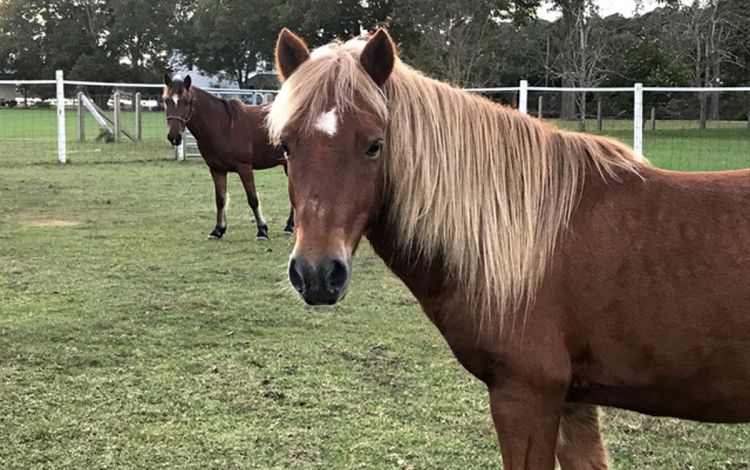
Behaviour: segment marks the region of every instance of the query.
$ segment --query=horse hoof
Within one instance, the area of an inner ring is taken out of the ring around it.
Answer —
[[[283,233],[287,235],[291,235],[295,232],[294,231],[293,227],[290,227],[288,226],[284,228]]]
[[[262,226],[258,226],[258,231],[256,236],[256,240],[268,240],[269,236],[268,235],[268,226],[266,225],[260,225]]]
[[[209,234],[208,239],[218,239],[222,238],[222,237],[226,231],[226,227],[217,227]]]

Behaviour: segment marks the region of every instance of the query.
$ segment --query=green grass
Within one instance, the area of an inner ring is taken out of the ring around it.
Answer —
[[[734,121],[709,122],[706,130],[699,130],[695,121],[657,121],[657,131],[644,130],[644,153],[654,165],[664,168],[687,171],[736,169],[750,167],[750,129],[746,122]],[[142,123],[143,139],[141,143],[117,147],[95,140],[100,131],[92,116],[86,115],[86,142],[82,143],[78,141],[76,110],[66,110],[66,132],[68,143],[68,160],[74,162],[129,161],[157,158],[170,158],[173,154],[172,148],[166,143],[166,125],[164,112],[144,111]],[[5,165],[54,162],[57,157],[56,128],[56,115],[52,109],[0,109],[0,144],[3,150],[0,154],[0,166]],[[628,145],[632,145],[632,120],[605,120],[602,134],[614,137]],[[125,111],[122,118],[124,129],[133,131],[135,123],[134,113]],[[573,121],[555,121],[561,128],[576,129],[577,123]],[[595,128],[596,122],[590,119],[587,124],[591,130]]]
[[[657,121],[657,130],[643,129],[643,153],[654,165],[663,168],[684,171],[728,170],[750,167],[750,129],[746,122],[732,121],[721,121],[709,122],[707,129],[700,130],[696,121],[673,120],[669,121]],[[631,120],[604,120],[602,134],[616,138],[629,146],[633,145],[633,126]],[[554,121],[558,126],[569,129],[577,129],[577,121]],[[587,122],[588,129],[595,129],[596,122],[591,120]]]
[[[302,304],[287,286],[285,264],[293,242],[281,234],[288,207],[285,178],[280,168],[256,173],[260,194],[272,229],[270,242],[256,242],[238,178],[230,179],[229,231],[223,241],[206,241],[213,222],[212,181],[201,161],[171,162],[171,150],[154,138],[145,144],[71,144],[71,165],[58,166],[35,145],[9,143],[9,129],[23,121],[8,122],[4,111],[0,116],[0,468],[415,468],[496,468],[499,460],[484,387],[460,368],[437,331],[422,314],[411,296],[365,245],[355,258],[353,286],[343,305],[313,310]],[[603,422],[614,469],[750,469],[750,429],[746,426],[708,425],[607,410]]]

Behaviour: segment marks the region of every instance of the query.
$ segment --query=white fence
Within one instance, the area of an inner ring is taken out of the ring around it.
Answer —
[[[529,111],[529,93],[539,93],[539,98],[536,110],[539,117],[543,117],[542,94],[560,94],[567,93],[582,94],[587,93],[603,95],[608,94],[618,94],[629,98],[620,101],[631,103],[631,111],[621,110],[623,121],[632,120],[632,147],[638,153],[643,153],[644,107],[644,93],[680,93],[721,94],[750,92],[750,87],[720,87],[708,88],[686,87],[677,88],[645,87],[639,82],[630,87],[601,88],[603,87],[581,88],[529,86],[527,80],[521,80],[518,86],[483,88],[466,88],[467,91],[493,95],[494,94],[509,93],[513,94],[513,100],[519,111],[526,113]],[[11,86],[47,85],[55,87],[55,98],[47,101],[56,108],[57,130],[57,159],[61,164],[67,161],[65,122],[66,103],[70,106],[65,94],[65,86],[81,87],[86,86],[100,86],[112,89],[135,89],[162,88],[162,84],[108,83],[87,81],[65,80],[62,71],[57,71],[55,80],[0,80],[0,85]],[[276,90],[216,89],[210,88],[205,90],[221,96],[262,96],[267,93],[276,93]],[[601,102],[598,102],[597,114],[598,130],[602,131]],[[747,120],[750,127],[750,104],[747,104]],[[651,120],[653,126],[655,116],[655,108],[651,108]],[[750,103],[745,94],[744,100]],[[586,105],[584,100],[584,110]]]

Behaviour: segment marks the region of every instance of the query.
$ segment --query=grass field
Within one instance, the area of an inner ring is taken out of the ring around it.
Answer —
[[[460,368],[441,338],[403,287],[365,245],[355,258],[353,286],[343,305],[314,310],[301,303],[287,285],[285,264],[293,242],[281,234],[288,206],[285,181],[280,168],[255,175],[273,239],[257,243],[237,177],[230,179],[229,233],[219,242],[205,240],[214,220],[211,179],[201,161],[172,162],[170,148],[161,143],[164,125],[154,120],[152,138],[143,144],[70,144],[72,165],[58,166],[33,138],[48,135],[41,124],[27,132],[26,121],[0,111],[0,468],[374,468],[452,469],[497,468],[498,455],[484,387]],[[611,460],[615,469],[750,469],[750,427],[698,424],[606,409],[603,420]],[[746,129],[715,129],[696,137],[688,131],[665,130],[664,147],[674,138],[687,150],[707,145],[735,150],[727,164],[705,159],[698,153],[685,152],[685,161],[671,166],[708,168],[750,166],[750,135]],[[650,155],[656,163],[668,161],[666,155]]]
[[[750,128],[745,121],[722,121],[708,122],[709,129],[699,130],[695,121],[657,121],[657,131],[644,130],[644,154],[658,167],[687,171],[736,169],[750,166]],[[55,162],[57,153],[56,130],[56,116],[53,110],[27,109],[0,109],[0,165],[46,163]],[[75,110],[68,110],[66,116],[66,131],[68,142],[69,162],[91,162],[140,160],[157,158],[167,159],[174,154],[166,142],[166,124],[163,112],[144,111],[142,124],[143,140],[140,144],[124,145],[113,151],[111,145],[95,140],[99,133],[96,123],[89,114],[86,118],[86,143],[79,143]],[[632,120],[605,120],[603,133],[632,146]],[[126,130],[133,131],[135,118],[133,112],[123,112],[122,122]],[[575,129],[578,123],[571,121],[556,121],[559,126]],[[596,122],[590,121],[589,125],[592,129]]]

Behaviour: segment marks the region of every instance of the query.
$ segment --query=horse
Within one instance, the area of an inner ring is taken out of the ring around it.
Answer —
[[[611,406],[648,414],[711,422],[750,422],[750,170],[685,173],[656,169],[626,146],[603,137],[570,132],[425,76],[399,60],[392,37],[383,28],[365,38],[332,43],[310,52],[303,40],[284,28],[277,39],[274,64],[283,84],[266,120],[271,140],[281,146],[287,159],[289,190],[296,216],[296,242],[287,267],[291,284],[309,305],[335,304],[345,296],[352,274],[352,257],[363,237],[409,289],[463,366],[486,385],[504,469],[553,470],[556,458],[562,469],[607,469],[608,459],[599,428],[598,406]]]
[[[256,240],[268,240],[268,227],[262,213],[254,182],[253,171],[282,166],[286,167],[282,152],[278,147],[271,145],[263,125],[268,111],[268,106],[256,106],[246,105],[238,100],[223,100],[193,85],[189,74],[183,79],[164,74],[163,102],[165,106],[168,129],[167,139],[174,146],[180,145],[186,128],[195,136],[202,157],[209,168],[214,182],[216,209],[216,223],[208,238],[221,240],[227,229],[226,213],[227,199],[227,172],[234,172],[239,175],[247,197],[247,201],[254,215],[257,227]],[[287,235],[294,232],[294,214],[291,208],[284,230]]]

